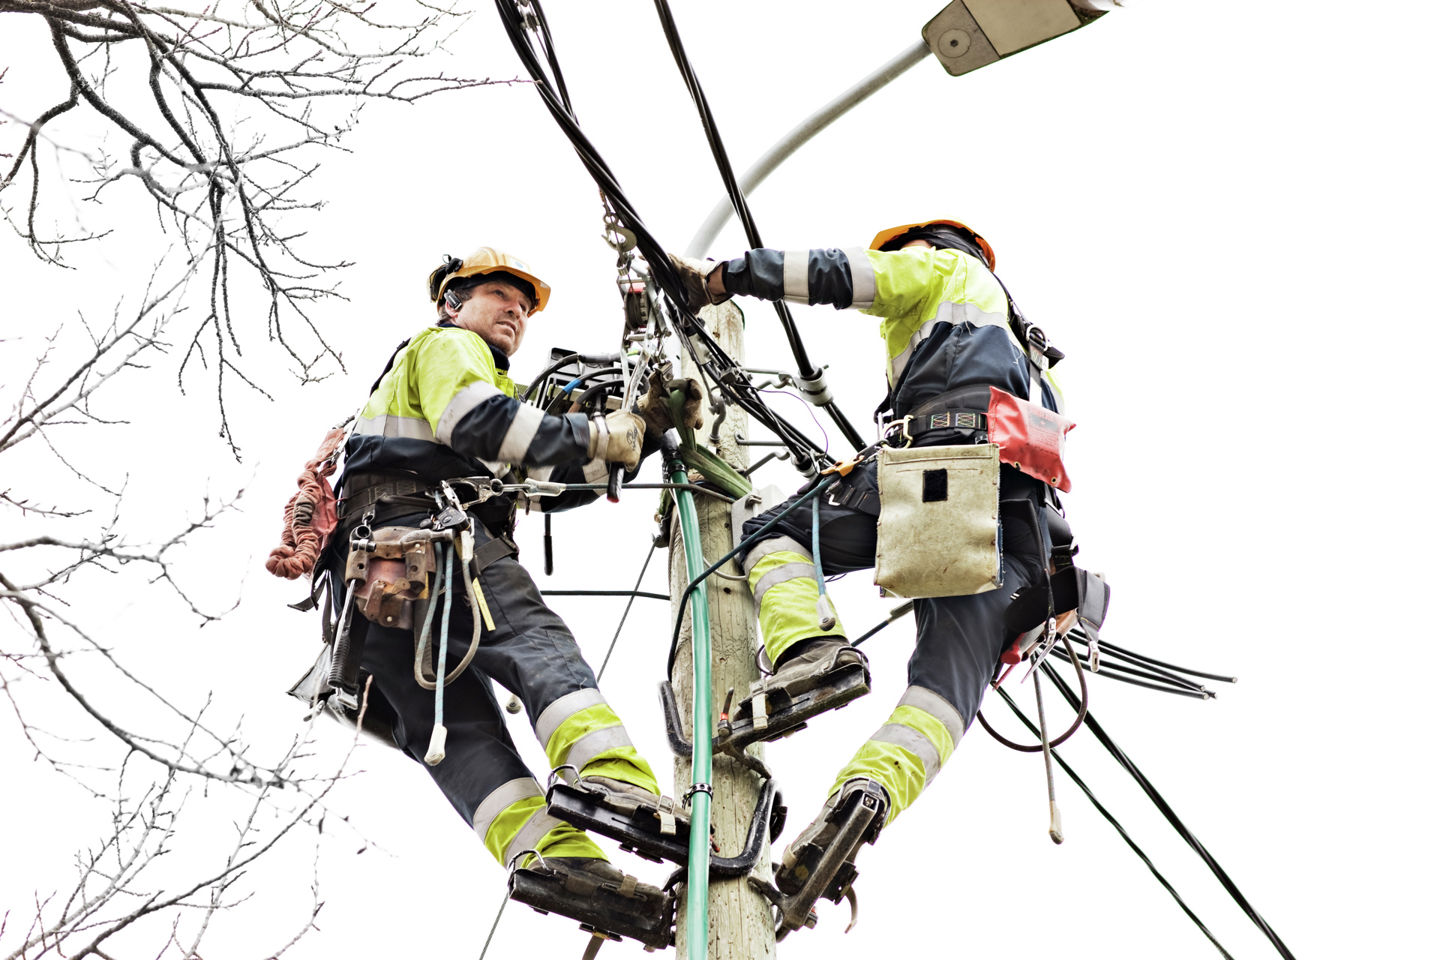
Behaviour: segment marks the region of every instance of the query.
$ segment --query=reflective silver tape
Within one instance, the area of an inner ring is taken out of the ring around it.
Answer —
[[[532,442],[540,427],[545,415],[539,408],[524,404],[519,404],[516,410],[515,416],[500,445],[498,457],[513,462],[523,462]]]
[[[561,762],[571,765],[579,770],[602,753],[620,747],[633,746],[623,725],[618,723],[612,726],[594,730],[586,734],[573,743]]]
[[[898,723],[887,723],[869,738],[874,742],[887,743],[901,747],[920,759],[924,767],[926,786],[930,783],[939,772],[941,765],[941,756],[935,745],[922,733],[908,726]]]
[[[472,825],[483,841],[492,824],[504,811],[517,802],[533,797],[543,797],[544,794],[536,780],[526,777],[513,780],[505,783],[490,792],[479,805],[472,819]]]
[[[906,689],[900,700],[898,705],[916,708],[938,720],[950,734],[953,744],[958,745],[965,730],[964,719],[957,709],[937,693],[926,688],[912,685]]]
[[[876,294],[876,281],[874,269],[870,262],[867,248],[855,248],[843,251],[849,260],[852,286],[852,307],[856,309],[867,309],[873,305]]]
[[[813,563],[805,563],[795,562],[783,565],[768,571],[758,579],[752,589],[755,603],[758,606],[766,592],[775,585],[797,579],[808,579],[816,582],[815,569]]]
[[[583,710],[606,702],[602,693],[596,688],[582,688],[560,697],[545,708],[535,722],[536,735],[543,749],[547,748],[550,740],[561,725],[571,717]]]
[[[542,807],[525,823],[505,849],[504,861],[507,865],[512,859],[526,850],[535,849],[543,837],[551,830],[564,822],[550,815]]]
[[[783,275],[782,285],[784,300],[808,304],[809,298],[808,267],[809,250],[795,250],[782,253]]]
[[[503,392],[489,383],[477,381],[461,389],[451,400],[438,420],[436,438],[442,443],[449,446],[454,428],[462,418],[480,404],[494,396],[504,396]]]
[[[761,542],[748,553],[743,565],[747,578],[757,563],[766,556],[782,551],[794,552],[813,562],[813,558],[808,548],[797,541],[787,536],[777,536]]]
[[[354,431],[354,435],[426,440],[434,442],[435,437],[428,422],[422,418],[414,418],[391,415],[382,415],[372,418],[358,418]]]

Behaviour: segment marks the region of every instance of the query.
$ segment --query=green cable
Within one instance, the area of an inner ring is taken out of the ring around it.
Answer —
[[[712,761],[710,732],[714,726],[711,714],[710,675],[711,642],[709,624],[708,600],[703,580],[704,560],[700,548],[700,531],[693,496],[688,490],[676,489],[675,494],[688,574],[692,581],[702,578],[694,594],[692,609],[693,712],[692,731],[691,822],[687,872],[687,939],[689,960],[706,960],[708,944],[708,896]],[[686,470],[682,464],[671,464],[672,480],[678,483],[686,481]]]

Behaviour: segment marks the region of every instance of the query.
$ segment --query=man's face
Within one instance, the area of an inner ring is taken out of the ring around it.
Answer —
[[[524,336],[528,316],[533,304],[529,296],[518,287],[504,279],[483,282],[473,289],[470,296],[451,317],[455,325],[474,332],[491,345],[499,349],[508,356],[513,356],[519,348]]]

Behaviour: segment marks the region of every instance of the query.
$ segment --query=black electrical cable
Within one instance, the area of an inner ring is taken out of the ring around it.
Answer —
[[[1112,815],[1078,774],[1057,752],[1052,752],[1052,757],[1075,784],[1079,787],[1102,817],[1118,832],[1122,839],[1146,866],[1155,878],[1170,895],[1185,913],[1227,960],[1234,960],[1208,928],[1184,901],[1170,882],[1163,876],[1150,858],[1131,837],[1120,822]],[[1038,737],[1040,732],[1003,688],[997,688],[997,692],[1020,720],[1028,727],[1032,734]]]
[[[1086,715],[1085,724],[1095,735],[1097,739],[1137,783],[1165,818],[1188,845],[1192,848],[1245,913],[1286,960],[1295,960],[1291,951],[1248,901],[1219,864],[1194,834],[1190,832],[1154,786],[1102,728],[1091,712]],[[1049,664],[1042,664],[1042,668],[1074,708],[1078,702],[1073,691]]]
[[[655,0],[656,9],[676,63],[700,115],[701,123],[728,194],[746,234],[747,241],[752,248],[762,247],[763,243],[743,192],[740,187],[702,88],[685,52],[667,0]],[[784,301],[775,301],[774,306],[803,380],[813,381],[823,374],[809,358],[794,321]],[[866,444],[832,399],[823,405],[847,439],[857,450]]]
[[[1127,665],[1126,658],[1112,654],[1111,662],[1102,665],[1107,668],[1157,683],[1165,683],[1180,689],[1192,691],[1201,691],[1205,689],[1202,685],[1143,663]]]
[[[1172,664],[1138,653],[1125,649],[1107,641],[1101,640],[1100,645],[1101,653],[1130,658],[1134,662],[1162,668],[1196,677],[1230,683],[1237,683],[1237,677],[1208,673]]]
[[[516,9],[514,0],[495,0],[503,24],[515,50],[533,79],[540,98],[562,129],[615,214],[636,237],[636,245],[649,265],[652,277],[666,295],[673,317],[675,304],[685,304],[683,287],[666,254],[646,228],[620,187],[614,175],[581,130],[563,92],[556,91],[528,37],[525,16]],[[818,446],[768,408],[755,392],[743,370],[727,355],[688,310],[680,314],[675,325],[692,354],[696,349],[692,339],[698,339],[707,351],[712,375],[731,400],[783,439],[791,449],[797,466],[803,470],[815,461],[832,462]],[[538,0],[530,0],[529,11],[537,29],[546,39],[550,35]],[[558,73],[558,63],[548,38],[546,56],[554,73]]]

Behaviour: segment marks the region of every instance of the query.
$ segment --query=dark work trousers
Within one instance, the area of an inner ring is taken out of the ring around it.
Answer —
[[[466,823],[471,823],[478,805],[496,788],[517,778],[534,777],[517,752],[491,687],[491,678],[518,696],[533,721],[554,701],[578,690],[597,687],[595,678],[567,625],[545,604],[533,579],[514,557],[507,556],[488,565],[478,577],[496,629],[482,629],[478,651],[465,672],[444,689],[444,722],[447,729],[446,760],[425,768]],[[385,628],[369,622],[361,662],[363,690],[365,673],[373,678],[369,696],[390,723],[395,744],[417,761],[423,761],[435,720],[435,691],[422,688],[414,678],[415,642],[414,631]],[[452,672],[467,652],[472,634],[472,619],[458,556],[454,559],[446,670]],[[439,636],[444,599],[436,596],[431,636]],[[491,537],[477,522],[477,547]],[[405,517],[393,525],[415,525],[422,517]],[[343,556],[336,575],[343,580]],[[337,591],[337,607],[343,603],[343,591]]]
[[[1008,466],[1001,466],[1001,584],[994,590],[968,596],[915,599],[916,642],[908,667],[909,684],[935,692],[961,713],[966,728],[973,720],[1000,656],[1010,640],[1004,627],[1004,614],[1014,593],[1042,577],[1042,563],[1049,553],[1049,538],[1045,526],[1044,485]],[[820,565],[825,576],[872,568],[875,562],[878,490],[874,460],[860,466],[829,490],[802,505],[782,519],[768,536],[788,536],[809,548],[812,541],[812,509],[818,509],[820,520]],[[746,522],[742,531],[747,538],[794,501],[794,497]],[[1005,501],[1028,501],[1034,505],[1035,524],[1029,521],[1029,510]]]

